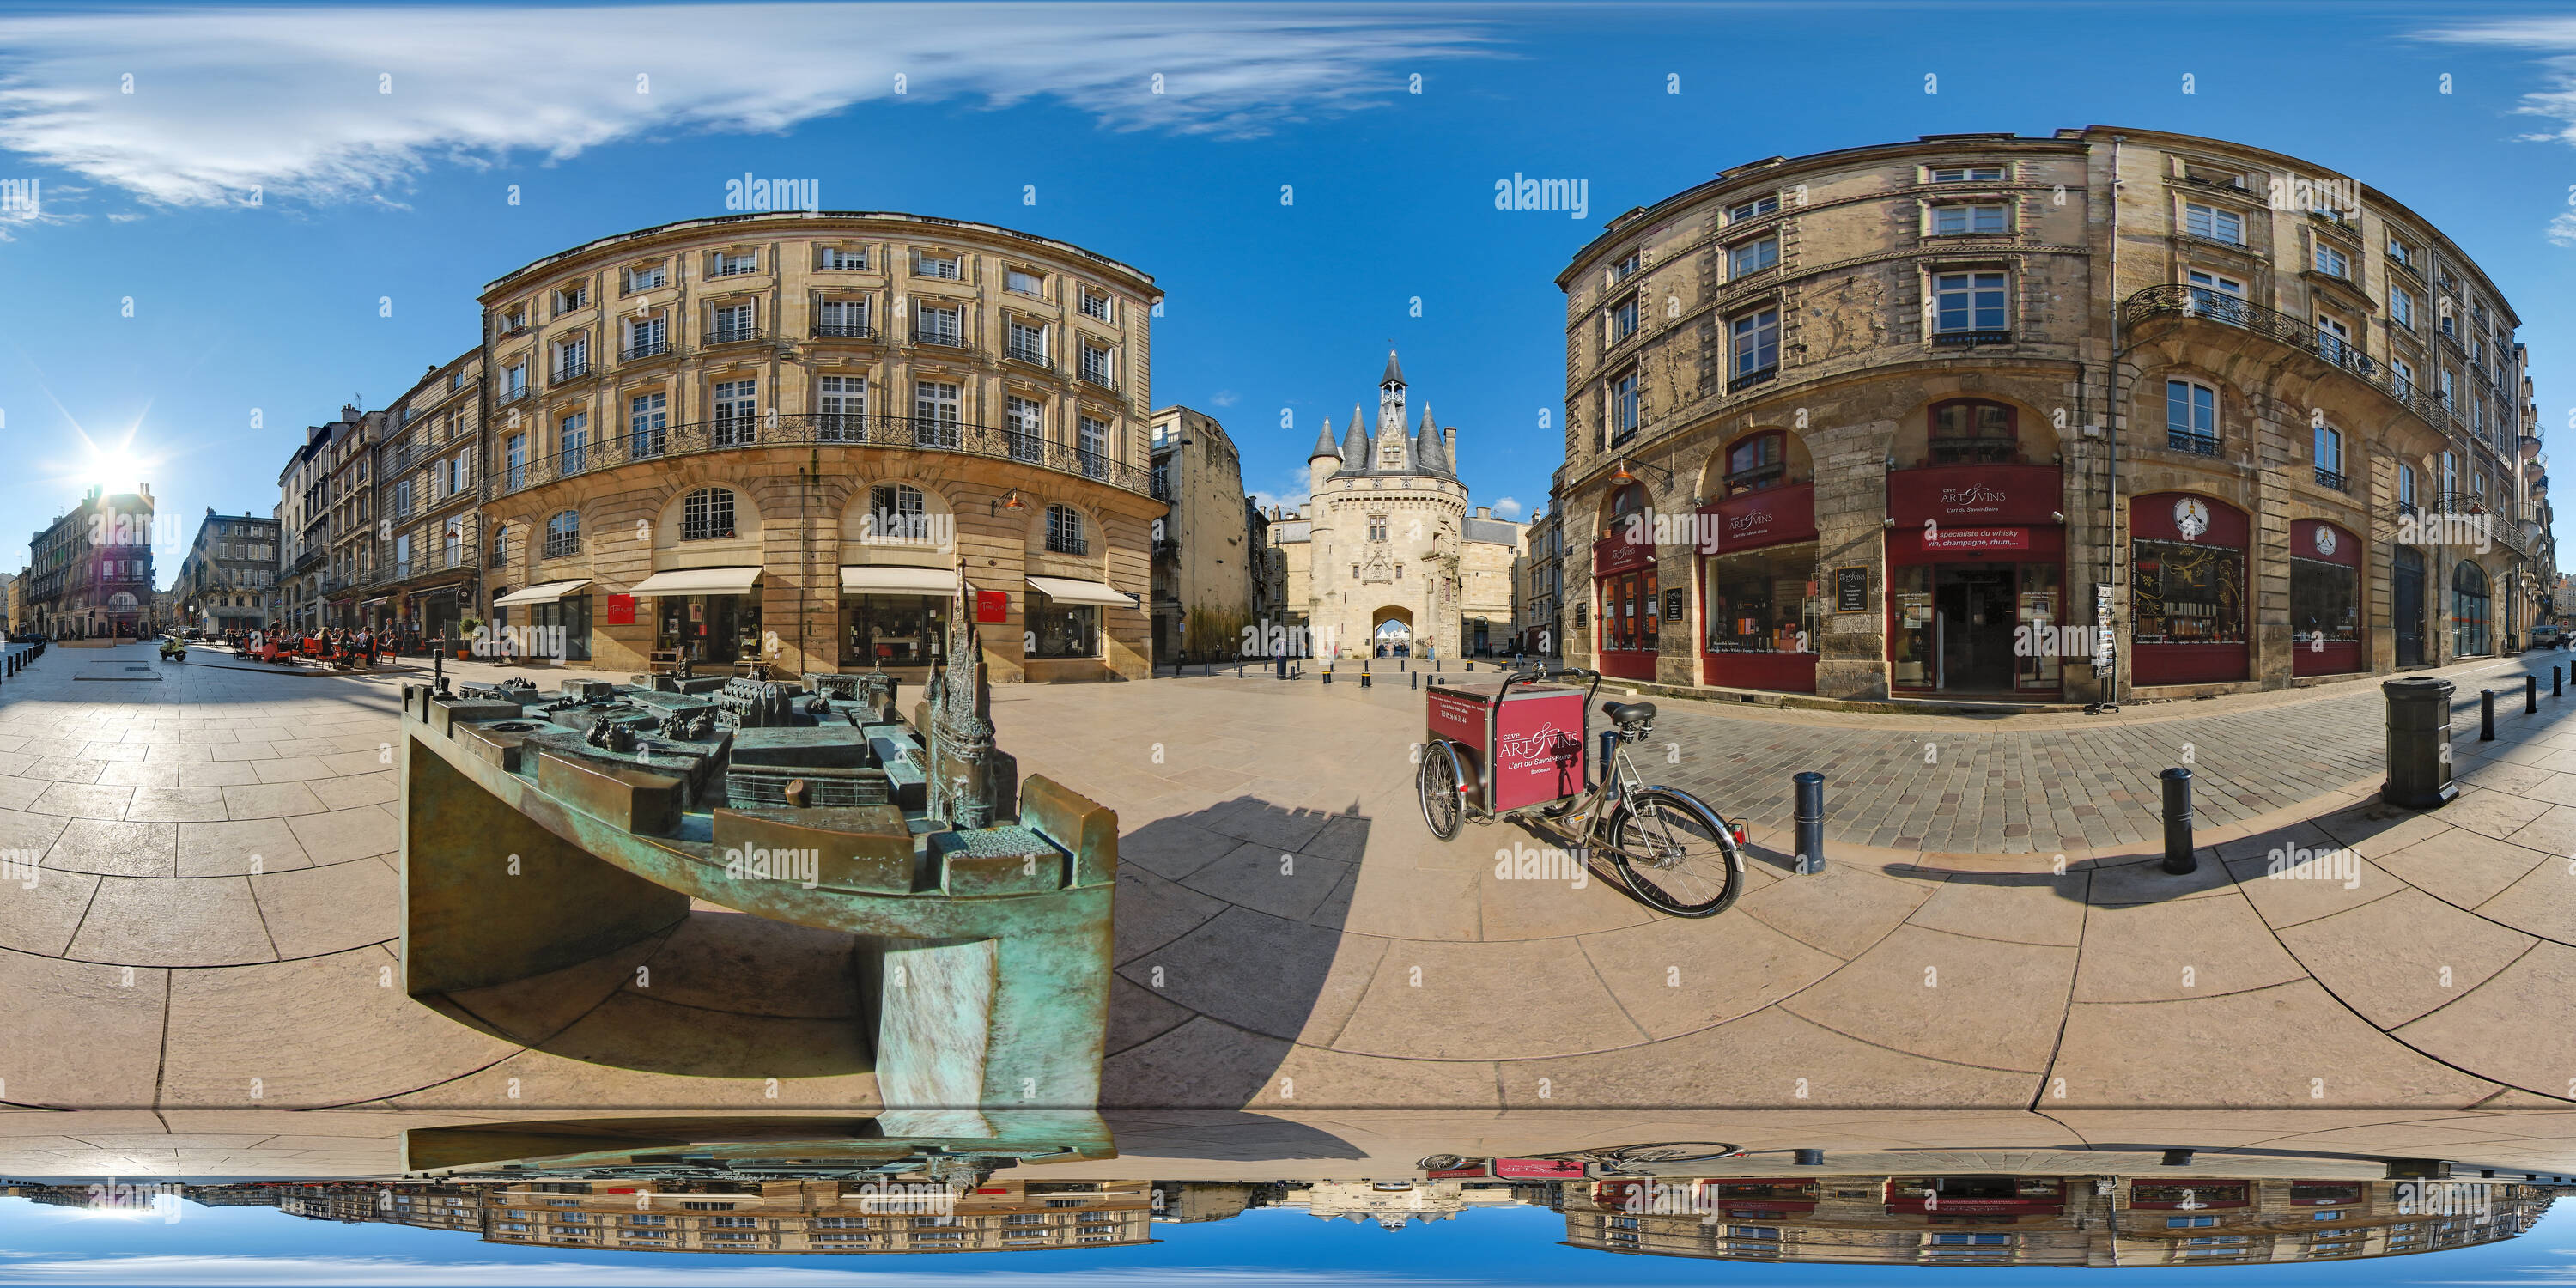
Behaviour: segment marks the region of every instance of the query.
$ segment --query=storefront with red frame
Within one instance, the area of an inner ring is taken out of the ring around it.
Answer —
[[[2291,524],[2290,595],[2294,676],[2354,673],[2367,669],[2362,640],[2361,544],[2350,530],[2322,520],[2296,520]]]
[[[2138,1180],[2131,1183],[2128,1207],[2141,1210],[2218,1210],[2249,1207],[2253,1200],[2253,1182],[2241,1179],[2172,1179],[2154,1181]]]
[[[2070,656],[2081,661],[2081,631],[2068,632],[2061,470],[2056,466],[1981,461],[1898,470],[1888,475],[1888,592],[1886,603],[1891,688],[1898,693],[1969,693],[2051,701],[2063,693],[2063,666]]]
[[[2245,512],[2217,499],[2194,493],[2166,492],[2138,496],[2132,501],[2131,656],[2131,683],[2138,686],[2236,682],[2251,675],[2248,569],[2250,523]]]
[[[1699,626],[1702,682],[1710,685],[1793,692],[1815,692],[1823,601],[1819,586],[1813,483],[1751,489],[1710,503],[1700,509],[1698,565],[1702,610]]]
[[[1643,488],[1632,484],[1614,499],[1612,520],[1594,546],[1593,561],[1597,617],[1595,628],[1599,670],[1606,676],[1651,681],[1655,679],[1661,617],[1656,552],[1650,521],[1631,522],[1632,516],[1645,516]]]

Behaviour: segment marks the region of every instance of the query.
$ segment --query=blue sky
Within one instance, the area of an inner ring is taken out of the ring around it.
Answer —
[[[345,1284],[400,1286],[489,1285],[748,1285],[757,1288],[887,1288],[929,1276],[964,1276],[998,1288],[1033,1279],[1056,1285],[1148,1282],[1226,1288],[1240,1284],[1412,1284],[1725,1283],[1808,1288],[1861,1284],[1961,1288],[1997,1281],[1993,1270],[1753,1264],[1615,1255],[1562,1246],[1563,1217],[1539,1207],[1470,1210],[1453,1220],[1388,1231],[1371,1224],[1322,1221],[1295,1209],[1256,1210],[1224,1222],[1153,1225],[1156,1245],[1094,1251],[850,1257],[587,1253],[486,1244],[471,1236],[381,1224],[335,1224],[287,1216],[272,1209],[181,1207],[180,1221],[102,1219],[16,1199],[0,1199],[0,1285],[165,1285],[171,1288]],[[2419,1283],[2551,1286],[2569,1283],[2576,1214],[2562,1205],[2530,1233],[2507,1242],[2435,1253],[2315,1266],[2188,1268],[2139,1271],[2150,1282],[2210,1280],[2250,1288]],[[2100,1285],[2100,1271],[2026,1268],[2006,1276],[2018,1288]]]
[[[0,424],[14,464],[0,474],[0,533],[33,532],[119,463],[93,459],[91,443],[138,460],[183,543],[204,508],[268,513],[286,451],[353,396],[377,407],[474,339],[477,289],[523,262],[605,234],[721,211],[725,179],[745,174],[817,179],[825,207],[900,210],[995,222],[1067,239],[1152,272],[1170,296],[1155,334],[1154,399],[1214,413],[1244,447],[1248,490],[1293,499],[1320,419],[1369,398],[1389,341],[1401,347],[1414,401],[1460,429],[1463,473],[1481,504],[1537,509],[1561,450],[1564,334],[1555,276],[1607,218],[1746,160],[1940,133],[2120,124],[2242,139],[2355,175],[2406,202],[2456,239],[2496,277],[2523,318],[2545,423],[2576,416],[2576,4],[2321,4],[1170,5],[340,6],[210,9],[14,4],[0,19],[0,177],[38,180],[39,213],[0,214]],[[1514,173],[1588,179],[1587,217],[1492,209],[1493,181]]]

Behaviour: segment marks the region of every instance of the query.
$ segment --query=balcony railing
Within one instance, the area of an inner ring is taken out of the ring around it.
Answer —
[[[2314,469],[2315,480],[2319,485],[2339,491],[2348,491],[2346,474],[2319,466]]]
[[[1948,347],[1970,347],[2011,343],[2012,333],[2009,329],[1981,330],[1942,331],[1934,333],[1930,340],[1935,346]]]
[[[1778,366],[1774,364],[1732,377],[1727,384],[1727,391],[1731,394],[1772,380],[1778,375]]]
[[[2168,428],[2168,448],[2172,450],[2210,456],[2218,455],[2220,439],[2215,435]]]
[[[766,337],[765,330],[756,326],[722,326],[711,329],[707,334],[705,342],[708,346],[758,342]]]
[[[553,383],[560,384],[582,378],[590,374],[592,368],[586,357],[567,359],[555,368],[552,378]]]
[[[1048,362],[1044,345],[1035,345],[1014,343],[1007,348],[1007,356],[1015,360],[1042,366]]]
[[[915,328],[913,338],[916,343],[948,347],[964,348],[966,343],[961,332]]]
[[[863,340],[875,338],[876,333],[872,327],[865,323],[843,322],[818,322],[813,325],[813,338],[856,339]]]
[[[620,360],[628,362],[671,355],[675,351],[667,339],[652,339],[631,343],[620,351]]]
[[[2124,329],[2132,332],[2156,318],[2198,319],[2238,328],[2309,353],[2379,390],[2441,432],[2453,433],[2457,422],[2436,397],[2393,373],[2385,364],[2377,363],[2348,341],[2320,333],[2313,321],[2273,310],[2213,290],[2177,285],[2149,287],[2130,296],[2122,305],[2121,322]]]
[[[495,475],[502,496],[580,475],[645,460],[748,447],[835,444],[946,451],[1021,462],[1102,482],[1127,491],[1150,496],[1150,468],[1113,461],[1103,454],[1000,428],[930,417],[822,413],[729,418],[671,426],[647,432],[605,435],[574,449],[528,460],[522,468]]]
[[[505,406],[528,397],[532,388],[524,383],[516,386],[506,386],[500,390],[495,399],[495,406]]]

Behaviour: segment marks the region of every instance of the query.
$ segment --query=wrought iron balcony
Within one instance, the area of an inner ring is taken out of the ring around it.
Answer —
[[[851,339],[864,340],[876,338],[876,331],[866,323],[840,322],[819,322],[813,325],[813,338],[826,339]]]
[[[1727,392],[1731,394],[1775,379],[1778,373],[1777,363],[1735,376],[1728,381]]]
[[[652,339],[633,343],[620,350],[620,360],[628,362],[670,356],[676,351],[667,339]]]
[[[953,452],[1020,462],[1105,483],[1122,490],[1150,496],[1150,469],[1118,462],[1103,454],[1004,429],[931,417],[822,413],[728,418],[670,426],[646,432],[605,434],[583,445],[494,473],[497,495],[508,495],[580,475],[651,459],[764,446],[842,445]]]
[[[912,337],[916,343],[947,347],[962,348],[966,346],[966,342],[961,333],[941,330],[924,330],[916,327]]]
[[[1930,340],[1935,346],[1948,347],[1971,347],[2011,343],[2013,333],[2008,329],[1989,329],[1982,330],[1942,331],[1934,333]]]
[[[710,329],[704,343],[709,346],[759,342],[766,337],[766,332],[761,328],[754,326],[727,326]]]
[[[2346,475],[2340,472],[2329,470],[2323,467],[2316,467],[2314,473],[2316,481],[2319,485],[2339,491],[2348,491],[2348,483]]]
[[[528,397],[532,391],[531,387],[523,383],[516,386],[506,386],[495,396],[495,406],[505,406]]]
[[[2320,333],[2313,321],[2274,310],[2212,290],[2178,285],[2149,287],[2130,296],[2122,305],[2121,324],[2130,333],[2157,319],[2198,320],[2234,327],[2310,354],[2381,391],[2442,433],[2452,433],[2458,422],[2437,398],[2371,359],[2349,341]]]
[[[550,382],[558,385],[583,378],[591,373],[591,367],[586,357],[566,360],[555,368]]]
[[[2220,439],[2215,435],[2168,428],[2168,446],[2170,450],[2180,451],[2209,456],[2215,456],[2219,453]]]
[[[1014,343],[1007,348],[1007,356],[1014,360],[1041,366],[1046,365],[1048,360],[1044,346]]]

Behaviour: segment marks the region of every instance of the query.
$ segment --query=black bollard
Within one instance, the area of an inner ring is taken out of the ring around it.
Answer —
[[[1277,659],[1277,678],[1284,681],[1288,678],[1289,665],[1287,657],[1283,654]]]
[[[2494,690],[2484,688],[2481,692],[2481,709],[2480,718],[2481,724],[2480,741],[2491,741],[2495,740],[2494,725]]]
[[[2537,710],[2537,678],[2536,673],[2526,673],[2526,714],[2535,714]]]
[[[1409,677],[1409,688],[1417,690],[1420,688],[1420,682],[1421,678],[1418,673],[1408,673]]]
[[[1399,673],[1407,672],[1407,660],[1399,657]]]
[[[2173,767],[2160,772],[2163,787],[2165,854],[2162,867],[2165,873],[2179,875],[2193,873],[2198,865],[2193,852],[2193,810],[2191,794],[2192,772],[2187,767]]]
[[[1795,804],[1795,836],[1797,872],[1803,875],[1821,873],[1825,863],[1823,851],[1823,776],[1820,772],[1806,771],[1793,775],[1793,793]]]
[[[1330,663],[1327,663],[1321,673],[1322,683],[1328,686],[1332,683],[1333,675],[1333,669]]]
[[[2562,669],[2560,665],[2553,664],[2552,671],[2552,698],[2556,699],[2563,696],[2561,687]]]
[[[1364,661],[1360,684],[1364,688],[1372,687],[1372,675],[1368,664]]]
[[[2193,1160],[2194,1151],[2189,1149],[2169,1149],[2162,1151],[2160,1162],[2161,1166],[2190,1166]]]
[[[1823,1151],[1819,1149],[1797,1149],[1795,1153],[1795,1166],[1823,1166],[1824,1158]]]

